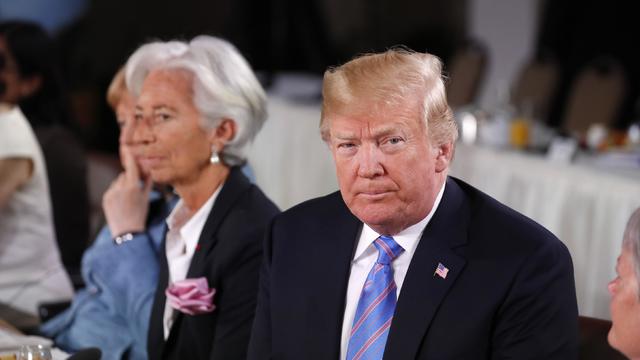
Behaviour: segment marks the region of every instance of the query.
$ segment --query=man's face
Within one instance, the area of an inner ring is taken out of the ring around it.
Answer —
[[[326,119],[329,123],[329,144],[334,158],[341,194],[347,206],[355,216],[378,232],[392,235],[420,221],[428,214],[445,179],[450,152],[442,154],[442,147],[433,146],[421,117],[420,104],[410,99],[398,106],[380,105],[371,108],[369,104],[352,104],[349,110],[326,114]]]
[[[608,287],[611,297],[610,309],[612,322],[612,327],[608,335],[608,339],[610,344],[630,358],[636,358],[640,356],[640,343],[638,340],[640,337],[640,301],[638,289],[638,281],[633,266],[633,256],[630,249],[623,248],[622,254],[619,256],[616,268],[617,277],[609,283]]]

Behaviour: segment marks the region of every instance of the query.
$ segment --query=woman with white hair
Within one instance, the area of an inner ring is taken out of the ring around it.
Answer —
[[[608,340],[611,346],[618,350],[631,359],[640,359],[640,230],[640,209],[638,207],[629,219],[624,234],[622,250],[617,262],[616,269],[617,277],[609,283],[608,287],[611,297],[610,307],[612,323],[612,327],[608,335]]]
[[[278,213],[276,206],[254,185],[245,178],[239,167],[245,163],[248,147],[266,119],[266,96],[247,62],[232,45],[222,39],[201,35],[188,43],[178,41],[150,43],[139,48],[130,58],[126,66],[126,83],[137,100],[135,119],[131,124],[130,148],[137,161],[147,170],[151,181],[171,185],[181,199],[167,218],[168,229],[162,249],[167,256],[160,256],[160,275],[151,316],[148,340],[148,354],[150,359],[244,359],[255,309],[262,237],[271,218]],[[117,241],[125,242],[144,229],[144,224],[132,223],[123,233],[114,234]]]

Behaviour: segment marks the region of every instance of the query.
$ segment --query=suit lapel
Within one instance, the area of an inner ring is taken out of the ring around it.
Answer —
[[[313,256],[309,258],[311,262],[307,268],[312,269],[321,269],[315,277],[309,280],[313,287],[307,290],[314,295],[311,299],[314,311],[309,318],[309,323],[314,325],[314,344],[321,347],[313,350],[318,358],[338,358],[340,351],[342,323],[343,319],[348,281],[354,249],[361,223],[346,207],[339,193],[334,193],[335,200],[330,207],[323,209],[326,213],[329,220],[321,233],[314,234],[311,245],[314,250]]]
[[[150,359],[159,359],[163,351],[165,345],[164,334],[164,324],[163,320],[164,316],[165,301],[166,297],[164,292],[168,284],[168,266],[166,257],[165,246],[166,236],[168,229],[165,223],[163,227],[163,235],[158,256],[159,262],[159,274],[157,288],[155,293],[149,327],[148,342],[148,353]]]
[[[397,304],[384,355],[384,359],[412,359],[416,358],[420,345],[431,324],[440,304],[466,264],[466,260],[454,252],[454,248],[465,244],[467,240],[467,226],[469,218],[468,205],[465,201],[464,194],[457,184],[452,180],[448,179],[441,202],[433,217],[425,229],[408,269]],[[434,273],[439,263],[446,267],[448,272],[444,278]]]
[[[236,203],[236,201],[251,185],[238,167],[233,167],[218,196],[209,214],[199,238],[198,245],[194,254],[186,278],[201,277],[207,265],[205,261],[206,255],[210,253],[218,240],[216,234],[227,213],[231,210]]]

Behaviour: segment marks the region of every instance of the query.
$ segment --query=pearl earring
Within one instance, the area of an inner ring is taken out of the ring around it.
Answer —
[[[217,151],[216,147],[213,144],[211,148],[211,153],[210,158],[209,160],[211,164],[215,164],[220,163],[220,158]]]

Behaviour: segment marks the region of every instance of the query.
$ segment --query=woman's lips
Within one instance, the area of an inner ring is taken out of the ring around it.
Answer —
[[[156,167],[162,160],[164,158],[157,156],[141,156],[137,158],[139,162],[142,167],[148,169]]]

